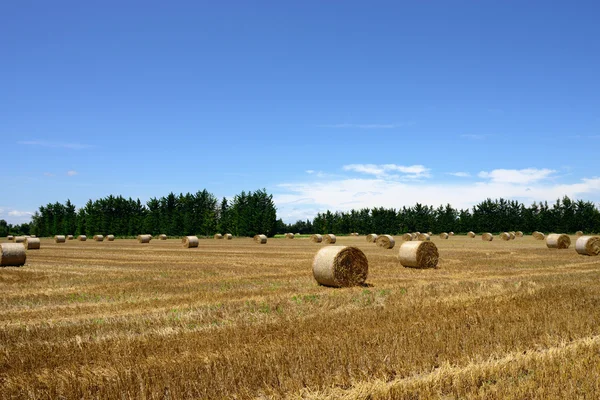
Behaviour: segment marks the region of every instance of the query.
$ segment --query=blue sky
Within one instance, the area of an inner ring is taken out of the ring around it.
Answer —
[[[492,1],[364,2],[198,2],[118,1],[90,2],[62,1],[4,2],[0,4],[0,140],[4,178],[0,195],[0,217],[12,223],[24,222],[42,204],[69,199],[77,205],[111,194],[143,199],[206,188],[220,198],[263,187],[273,194],[281,217],[288,223],[326,209],[339,210],[368,206],[400,207],[418,202],[434,205],[449,203],[466,208],[488,197],[510,197],[529,203],[565,195],[600,202],[597,148],[600,141],[600,31],[598,2]]]

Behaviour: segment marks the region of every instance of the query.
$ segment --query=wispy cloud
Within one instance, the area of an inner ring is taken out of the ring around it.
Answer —
[[[493,136],[495,135],[489,134],[461,134],[460,137],[464,139],[477,140],[482,140]]]
[[[8,212],[8,216],[17,217],[29,217],[33,215],[33,213],[34,212],[13,210]]]
[[[466,178],[471,177],[471,174],[467,172],[448,172],[447,175],[449,175],[457,177]]]
[[[398,178],[398,173],[403,174],[401,178],[414,179],[426,178],[430,177],[430,169],[420,165],[405,166],[393,164],[351,164],[343,166],[344,171],[352,171],[375,176],[382,178]]]
[[[44,172],[43,175],[49,177],[54,177],[55,175],[55,174],[48,172]]]
[[[528,168],[519,170],[513,169],[498,169],[487,172],[482,170],[478,175],[481,178],[489,179],[495,183],[526,184],[540,181],[548,178],[555,174],[557,170],[545,169]]]
[[[74,176],[78,174],[78,172],[74,170],[69,170],[68,172],[67,170],[67,175],[70,176]]]
[[[317,126],[323,128],[346,129],[393,129],[407,126],[412,124],[408,123],[401,123],[379,124],[364,124],[344,123],[339,124],[324,124]]]
[[[37,146],[45,147],[50,148],[61,148],[77,150],[85,149],[93,147],[93,146],[85,144],[77,143],[73,143],[55,142],[39,140],[30,140],[28,141],[18,141],[17,143],[22,145]]]
[[[306,170],[305,172],[308,174],[313,174],[316,172],[313,170]]]

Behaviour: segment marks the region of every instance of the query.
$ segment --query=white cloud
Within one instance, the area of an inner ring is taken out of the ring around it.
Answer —
[[[8,216],[17,217],[28,217],[33,215],[33,212],[23,211],[13,210],[8,212]]]
[[[308,174],[313,174],[316,172],[313,170],[306,170],[305,172]]]
[[[470,173],[464,172],[450,172],[446,174],[449,175],[450,175],[463,178],[471,177]]]
[[[430,169],[420,165],[404,166],[393,164],[382,164],[378,165],[374,164],[351,164],[343,166],[344,171],[352,171],[384,178],[382,177],[398,178],[398,176],[392,175],[389,173],[401,173],[403,178],[414,179],[430,177]]]
[[[63,148],[77,150],[84,149],[93,147],[91,145],[76,143],[72,143],[54,142],[39,140],[30,140],[28,141],[19,141],[16,143],[23,145],[38,146],[50,148]]]
[[[519,170],[513,169],[496,169],[489,172],[482,171],[477,175],[481,178],[489,179],[495,183],[502,183],[525,184],[531,183],[546,179],[556,172],[555,170],[547,169],[542,169],[528,168]]]
[[[70,176],[74,176],[78,174],[78,172],[74,170],[69,170],[68,172],[67,170],[67,175]]]

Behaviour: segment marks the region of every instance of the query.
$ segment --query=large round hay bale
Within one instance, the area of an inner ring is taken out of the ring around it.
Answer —
[[[67,235],[66,239],[69,240],[74,240],[74,236],[72,235]]]
[[[333,234],[327,234],[323,236],[323,241],[328,244],[335,244],[337,239],[336,240],[336,236]]]
[[[394,238],[390,235],[379,235],[376,241],[376,245],[379,247],[386,249],[391,249],[395,246],[395,242]]]
[[[224,236],[226,240],[232,240],[233,237],[232,234],[228,233],[227,232]]]
[[[267,242],[267,236],[262,234],[257,234],[259,235],[255,235],[253,239],[255,243],[260,244],[266,244]]]
[[[94,241],[98,241],[100,242],[104,240],[104,236],[102,235],[94,235],[93,238]]]
[[[321,243],[323,239],[322,235],[318,234],[313,234],[312,236],[311,234],[310,240],[315,243]]]
[[[571,245],[571,241],[569,236],[565,234],[549,234],[546,238],[546,244],[548,248],[564,249],[568,249]]]
[[[85,235],[79,235],[77,238],[78,241],[85,241],[87,240],[87,236]]]
[[[198,247],[199,241],[198,237],[196,236],[186,236],[182,238],[182,241],[183,247],[188,248],[193,248]]]
[[[14,239],[15,243],[24,243],[26,239],[26,237],[24,236],[16,236]]]
[[[400,263],[405,267],[422,268],[436,268],[438,263],[439,257],[438,249],[434,243],[429,241],[412,241],[402,243],[399,250],[399,255],[398,255]]]
[[[424,233],[422,234],[418,234],[417,239],[419,241],[429,241],[431,236],[425,233]]]
[[[447,233],[442,233],[438,236],[442,239],[447,239],[449,238],[449,234]]]
[[[487,233],[487,232],[483,234],[482,235],[482,240],[485,241],[492,241],[493,239],[493,235],[491,233]]]
[[[158,236],[159,240],[167,240],[167,235],[165,234],[161,234]]]
[[[107,235],[106,238],[107,241],[113,241],[115,240],[115,236],[111,234],[109,235]]]
[[[576,232],[576,236],[579,237],[583,236],[584,235],[583,231],[580,230]]]
[[[66,241],[66,236],[64,235],[55,235],[54,237],[55,243],[65,243]]]
[[[223,239],[223,235],[219,233],[218,233],[214,235],[214,239]]]
[[[405,241],[412,241],[413,239],[413,237],[411,233],[406,233],[402,235],[402,240]]]
[[[368,243],[372,243],[376,242],[378,235],[376,234],[370,234],[366,236],[366,239]]]
[[[313,262],[313,275],[318,283],[325,286],[338,287],[348,287],[361,285],[366,281],[368,273],[368,260],[364,253],[359,249],[355,247],[343,246],[328,246],[319,250],[315,256]]]
[[[26,250],[39,249],[40,249],[40,239],[38,238],[28,237],[23,244]]]
[[[523,237],[524,235],[522,231],[516,231],[515,233],[516,237]]]
[[[505,241],[511,240],[510,239],[511,237],[509,233],[508,232],[504,232],[498,236],[500,237],[499,238]]]
[[[286,233],[285,236],[286,239],[292,239],[294,238],[294,234],[292,233]]]
[[[14,236],[12,235],[8,235],[7,238],[8,241],[12,241],[14,240]]]
[[[581,236],[576,240],[575,247],[578,254],[592,256],[596,256],[600,254],[600,236]]]
[[[25,246],[21,243],[4,243],[0,245],[0,266],[20,266],[26,263],[26,255]]]
[[[138,235],[137,238],[138,242],[144,244],[150,243],[152,236],[149,234],[140,234],[142,235]]]
[[[468,237],[471,238],[475,238],[476,236],[476,235],[473,231],[469,231],[467,234]]]

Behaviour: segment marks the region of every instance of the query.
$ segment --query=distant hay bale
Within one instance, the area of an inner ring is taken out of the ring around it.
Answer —
[[[471,238],[475,238],[476,236],[476,235],[473,231],[469,231],[467,234],[468,237]]]
[[[523,237],[524,235],[522,231],[516,231],[515,233],[516,237]]]
[[[30,235],[31,238],[35,238],[38,236],[34,235]]]
[[[430,239],[430,235],[423,233],[418,235],[417,238],[418,241],[429,241]]]
[[[142,235],[138,235],[137,238],[138,242],[144,244],[150,243],[152,236],[149,234],[140,234]]]
[[[266,244],[267,242],[267,236],[262,234],[257,234],[259,235],[255,235],[253,239],[255,243],[260,244]]]
[[[450,233],[449,231],[449,236],[454,236],[455,234],[455,233],[451,231]]]
[[[406,233],[402,235],[402,240],[405,241],[412,241],[413,239],[413,235],[410,233]]]
[[[366,281],[368,273],[368,260],[364,253],[359,249],[355,247],[343,246],[328,246],[319,250],[315,256],[313,262],[313,276],[319,284],[332,287],[348,287],[361,285]]]
[[[322,235],[318,234],[313,234],[312,236],[311,234],[310,240],[315,243],[321,243],[323,239]]]
[[[485,241],[492,241],[493,239],[493,235],[491,233],[487,233],[487,232],[483,234],[482,235],[482,240]]]
[[[25,236],[16,236],[14,239],[15,243],[24,243],[26,238]]]
[[[292,233],[286,233],[285,236],[286,239],[292,239],[294,238],[294,234]]]
[[[376,234],[370,234],[366,236],[366,240],[368,243],[372,243],[376,242],[378,235]]]
[[[23,244],[26,250],[40,249],[40,239],[38,238],[28,237]]]
[[[600,254],[600,236],[580,236],[576,241],[575,247],[578,254],[592,256],[596,256]]]
[[[577,231],[576,234],[577,237],[580,237],[584,235],[583,231]]]
[[[70,240],[74,240],[74,236],[72,235],[67,235],[67,238],[65,239]]]
[[[115,240],[115,236],[111,234],[109,235],[107,235],[106,238],[107,241],[113,241]]]
[[[511,238],[509,233],[507,232],[503,232],[503,233],[499,235],[499,238],[505,241],[511,240],[509,239]]]
[[[534,231],[532,234],[533,237],[537,240],[543,240],[545,239],[545,235],[541,232],[537,231]]]
[[[167,235],[165,234],[161,234],[158,236],[159,240],[167,240]]]
[[[421,268],[436,268],[439,260],[439,255],[437,247],[433,242],[427,241],[412,241],[410,242],[405,242],[400,246],[398,258],[400,262],[404,267]]]
[[[7,238],[8,241],[12,241],[14,240],[14,236],[12,235],[8,235]]]
[[[546,238],[546,244],[548,248],[564,249],[568,249],[571,245],[571,241],[569,236],[565,234],[549,234]]]
[[[300,233],[296,233],[295,236],[300,236],[301,234]]]
[[[87,236],[85,235],[79,235],[77,238],[78,241],[85,241],[87,240]]]
[[[418,233],[414,232],[416,233],[411,233],[412,240],[417,240],[420,233]]]
[[[449,238],[449,234],[447,233],[442,233],[438,236],[442,239],[447,239]]]
[[[335,244],[337,239],[336,240],[336,236],[333,234],[327,234],[323,236],[323,241],[328,244]]]
[[[0,266],[21,266],[25,264],[26,260],[26,255],[25,246],[21,243],[2,243],[0,246]]]
[[[214,235],[214,239],[223,239],[223,235],[219,233],[218,233]]]
[[[188,248],[194,248],[198,247],[199,241],[198,237],[196,236],[184,236],[182,239],[182,241],[183,247]]]
[[[55,235],[54,237],[55,243],[64,243],[66,242],[66,238],[65,235]]]
[[[93,238],[94,241],[98,241],[100,242],[104,240],[104,236],[102,235],[94,235]]]
[[[394,238],[390,235],[379,235],[376,241],[376,245],[379,247],[386,249],[391,249],[395,246],[395,242]]]
[[[431,232],[427,232],[427,233],[429,236],[433,236],[433,232],[429,231]]]
[[[517,235],[513,232],[509,232],[510,238],[510,240],[515,240],[516,236]]]
[[[224,236],[225,239],[228,240],[232,240],[233,237],[232,234],[228,233],[227,232]]]

